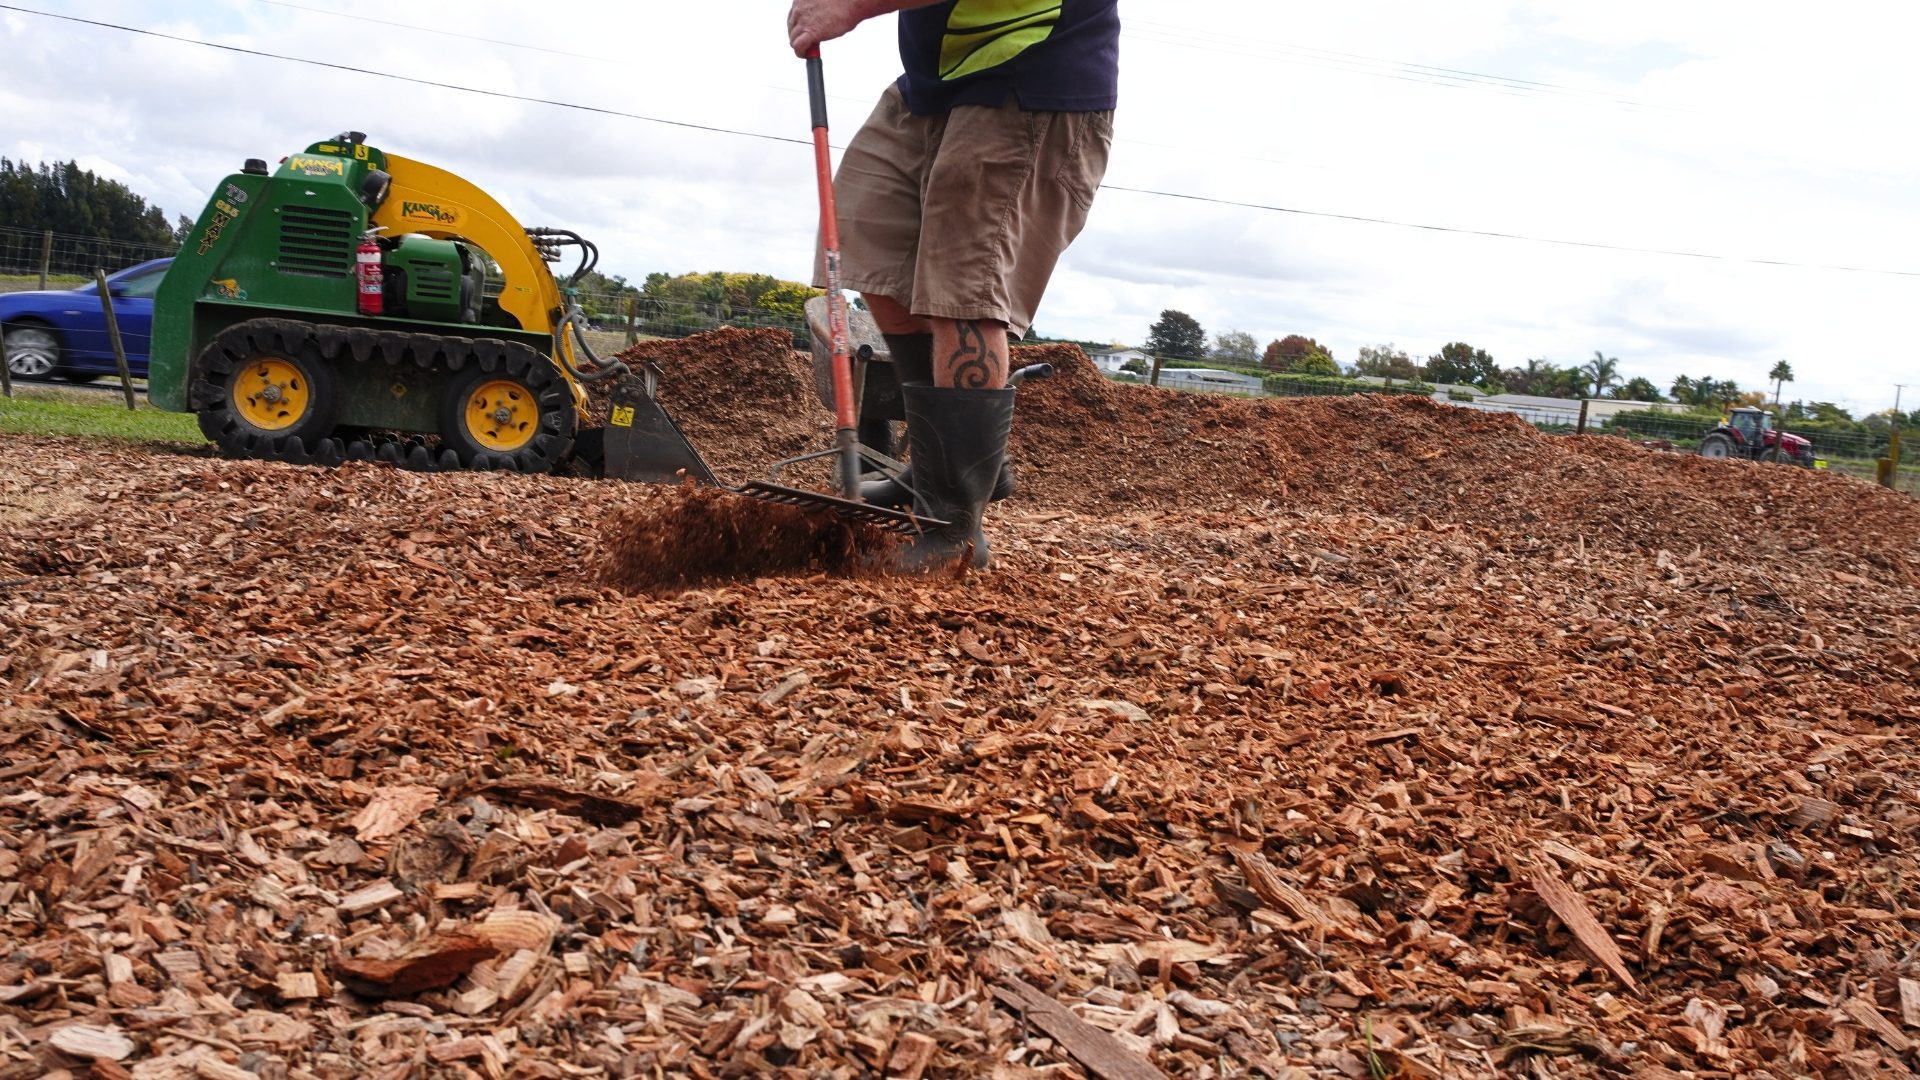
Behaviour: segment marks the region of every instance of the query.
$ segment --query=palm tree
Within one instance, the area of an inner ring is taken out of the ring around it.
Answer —
[[[1658,402],[1661,398],[1656,386],[1644,377],[1636,377],[1610,390],[1609,396],[1616,399],[1646,402]]]
[[[1699,392],[1700,381],[1688,376],[1683,375],[1675,378],[1671,387],[1670,392],[1677,402],[1691,406],[1699,403],[1697,396]]]
[[[1593,397],[1603,397],[1608,389],[1621,381],[1618,371],[1619,359],[1606,357],[1601,351],[1596,350],[1593,359],[1579,369],[1580,374],[1593,385]]]
[[[1527,359],[1525,369],[1518,369],[1520,373],[1519,386],[1515,389],[1520,393],[1530,395],[1544,395],[1550,391],[1550,382],[1557,369],[1549,361],[1540,359]]]
[[[1794,381],[1794,376],[1790,363],[1783,359],[1775,364],[1769,373],[1768,378],[1776,383],[1775,400],[1775,413],[1778,414],[1782,387],[1785,382]]]

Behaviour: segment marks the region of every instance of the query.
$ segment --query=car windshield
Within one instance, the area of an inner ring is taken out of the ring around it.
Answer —
[[[150,269],[141,273],[122,278],[117,281],[115,290],[118,295],[129,298],[150,298],[154,296],[165,275],[167,268],[163,266]]]

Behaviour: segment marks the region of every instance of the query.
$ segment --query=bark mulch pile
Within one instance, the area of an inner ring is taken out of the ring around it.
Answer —
[[[1024,492],[990,516],[998,568],[957,582],[793,574],[631,597],[601,583],[609,525],[686,498],[680,491],[567,479],[230,462],[79,440],[8,438],[0,490],[0,1077],[708,1076],[1852,1077],[1908,1075],[1920,1040],[1920,770],[1920,503],[1834,475],[1646,454],[1613,440],[1544,437],[1506,420],[1397,400],[1238,402],[1100,384],[1069,354],[1059,378],[1023,388],[1016,449]],[[706,403],[667,402],[736,480],[826,423],[777,404],[804,362],[755,334],[675,342],[664,396],[693,381]]]

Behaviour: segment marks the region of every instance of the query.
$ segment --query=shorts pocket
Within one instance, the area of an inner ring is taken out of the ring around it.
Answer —
[[[1055,171],[1055,180],[1069,195],[1080,210],[1085,211],[1090,209],[1107,167],[1112,137],[1112,113],[1108,111],[1059,114],[1058,121],[1072,133],[1065,143],[1065,152]]]

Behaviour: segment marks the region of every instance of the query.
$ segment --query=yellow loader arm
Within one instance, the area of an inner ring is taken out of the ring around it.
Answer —
[[[393,180],[387,196],[370,220],[391,235],[418,233],[441,239],[465,239],[485,251],[500,268],[505,283],[498,300],[501,309],[518,320],[524,330],[548,333],[563,355],[555,357],[572,386],[577,406],[584,409],[585,391],[569,373],[579,367],[570,336],[557,333],[568,304],[541,254],[520,223],[490,195],[460,176],[434,166],[387,153],[387,171]]]

